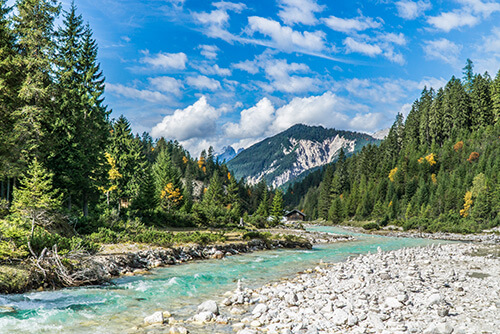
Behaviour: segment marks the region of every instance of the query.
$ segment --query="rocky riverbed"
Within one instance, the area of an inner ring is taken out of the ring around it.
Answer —
[[[211,302],[201,306],[186,327],[204,323],[229,323],[237,334],[276,333],[280,334],[297,333],[311,334],[316,333],[421,333],[431,334],[470,333],[500,333],[500,264],[498,246],[489,246],[469,244],[447,244],[418,248],[410,248],[364,255],[352,258],[345,262],[319,266],[293,278],[252,290],[238,286],[236,290],[226,293],[226,298],[218,304]]]

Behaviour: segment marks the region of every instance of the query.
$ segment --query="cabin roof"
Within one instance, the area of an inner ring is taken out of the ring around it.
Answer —
[[[302,212],[296,209],[292,210],[286,213],[285,216],[287,216],[287,217],[295,213],[297,213],[303,216],[304,217],[306,217],[306,215]]]

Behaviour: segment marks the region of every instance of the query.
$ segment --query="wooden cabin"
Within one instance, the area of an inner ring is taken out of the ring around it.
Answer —
[[[299,221],[305,221],[306,219],[306,215],[302,212],[298,210],[295,209],[285,214],[286,221],[290,222]]]

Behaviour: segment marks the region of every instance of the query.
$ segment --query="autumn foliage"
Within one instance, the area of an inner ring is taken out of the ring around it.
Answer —
[[[473,152],[468,156],[470,157],[466,160],[470,162],[476,161],[479,157],[481,155],[477,152]]]

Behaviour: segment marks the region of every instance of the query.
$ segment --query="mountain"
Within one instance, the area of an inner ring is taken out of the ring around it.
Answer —
[[[224,146],[220,153],[216,154],[216,160],[223,163],[223,162],[227,162],[226,163],[233,159],[236,155],[243,151],[243,148],[240,148],[237,153],[232,146]]]
[[[387,128],[378,131],[370,135],[373,137],[373,138],[381,140],[385,139],[389,133],[390,129],[391,128]]]
[[[238,180],[243,177],[250,184],[255,184],[264,179],[269,186],[278,187],[304,177],[308,173],[335,160],[341,148],[349,155],[360,150],[365,145],[371,143],[378,144],[379,141],[368,134],[330,129],[319,126],[309,126],[297,124],[287,130],[253,145],[240,153],[226,164]]]

